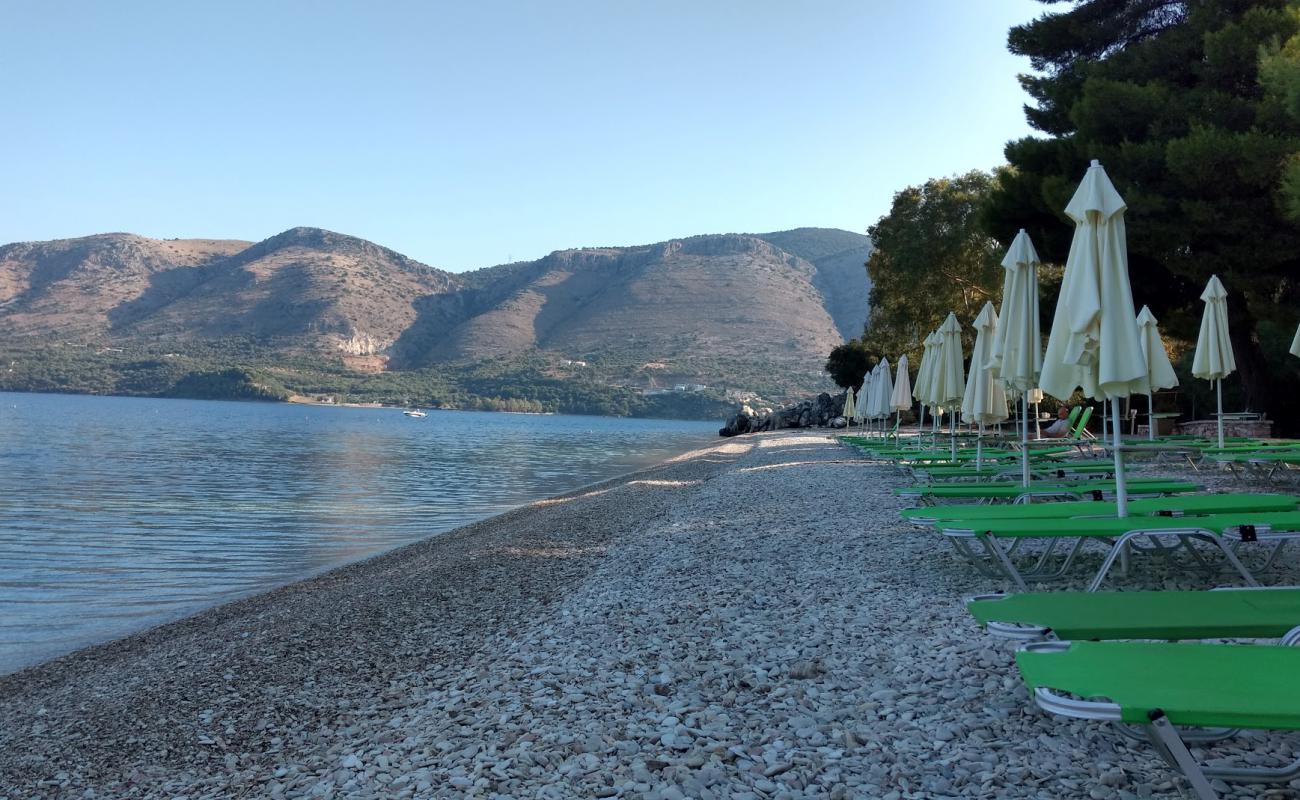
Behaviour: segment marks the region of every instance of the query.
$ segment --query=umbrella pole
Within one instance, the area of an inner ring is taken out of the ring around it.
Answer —
[[[977,461],[976,466],[978,470],[982,465],[982,439],[984,431],[984,423],[981,419],[979,426],[977,437]]]
[[[922,402],[919,407],[918,420],[917,448],[920,448],[923,435],[923,426],[926,404]]]
[[[1022,452],[1021,460],[1022,462],[1022,487],[1028,488],[1030,484],[1028,435],[1027,400],[1027,395],[1022,394],[1021,401]]]
[[[951,459],[955,464],[956,460],[956,428],[957,414],[954,412],[950,417],[950,432],[951,454]]]
[[[1113,448],[1115,471],[1117,510],[1117,516],[1123,518],[1128,516],[1128,499],[1123,454],[1121,450],[1121,438],[1119,426],[1114,426],[1113,433]],[[1119,397],[1111,399],[1113,415],[1118,415],[1120,402]]]
[[[1155,421],[1153,415],[1153,395],[1148,393],[1148,425],[1149,429],[1148,436],[1149,441],[1155,440],[1154,433]]]
[[[1222,378],[1219,378],[1216,382],[1217,422],[1217,432],[1218,448],[1222,449],[1225,445],[1223,414],[1222,409]]]

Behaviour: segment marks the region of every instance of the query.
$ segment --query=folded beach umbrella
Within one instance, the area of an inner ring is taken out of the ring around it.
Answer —
[[[1297,331],[1289,350],[1290,354],[1300,357],[1300,327],[1298,327]]]
[[[874,388],[870,410],[872,418],[886,419],[891,410],[891,399],[893,392],[893,382],[890,369],[890,365],[887,359],[882,357],[877,369],[878,373]]]
[[[1205,304],[1192,369],[1193,375],[1198,378],[1214,381],[1216,386],[1218,447],[1224,447],[1224,435],[1222,399],[1222,379],[1235,370],[1236,366],[1228,329],[1228,319],[1226,301],[1227,293],[1217,276],[1213,274],[1200,298]]]
[[[842,413],[846,420],[846,424],[851,422],[855,414],[855,395],[852,387],[846,388],[845,401]]]
[[[1160,336],[1155,318],[1148,307],[1144,305],[1136,318],[1142,342],[1143,356],[1146,364],[1148,391],[1148,417],[1149,439],[1154,439],[1155,425],[1153,417],[1153,395],[1156,390],[1178,387],[1178,380],[1169,360],[1168,355]]]
[[[921,440],[925,410],[931,403],[929,392],[930,377],[933,372],[935,345],[937,341],[937,332],[931,332],[923,341],[924,348],[921,363],[918,370],[917,380],[913,388],[912,395],[921,404],[918,416],[918,447]]]
[[[950,313],[938,330],[940,338],[932,381],[932,399],[935,405],[953,409],[959,408],[965,391],[962,344],[961,339],[961,327],[954,313]],[[950,424],[952,459],[956,460],[956,414],[953,414]]]
[[[1004,385],[993,374],[989,366],[993,343],[998,334],[998,320],[996,312],[991,302],[986,303],[974,322],[976,337],[971,356],[971,368],[967,377],[961,405],[962,418],[965,423],[978,425],[976,468],[982,466],[982,438],[985,425],[1001,422],[1009,417]]]
[[[859,391],[855,402],[854,413],[854,417],[859,420],[865,421],[868,417],[868,399],[872,377],[872,373],[868,372],[864,377],[863,383]]]
[[[1028,419],[1028,393],[1037,387],[1042,368],[1042,346],[1039,311],[1037,271],[1040,261],[1029,235],[1021,228],[1001,264],[1005,270],[1001,312],[988,361],[988,365],[1010,394],[1021,402],[1022,466],[1022,486],[1029,486]],[[972,370],[977,362],[972,359]]]
[[[896,414],[896,428],[901,422],[901,410],[910,409],[912,402],[912,390],[908,368],[908,357],[904,354],[899,357],[893,389],[890,397],[889,406]]]
[[[1129,280],[1124,216],[1125,204],[1099,162],[1095,159],[1065,210],[1076,225],[1044,359],[1040,386],[1045,393],[1064,401],[1079,387],[1086,396],[1111,401],[1114,417],[1118,419],[1120,399],[1134,393],[1147,393],[1146,372]],[[1119,517],[1127,516],[1127,493],[1119,426],[1113,426],[1117,508]]]

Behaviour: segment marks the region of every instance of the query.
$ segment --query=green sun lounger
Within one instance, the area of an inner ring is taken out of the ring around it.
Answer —
[[[1252,541],[1274,545],[1263,570],[1272,566],[1288,542],[1300,537],[1300,511],[1242,512],[1180,517],[1146,516],[1051,519],[990,519],[971,521],[939,521],[934,525],[947,537],[956,550],[984,574],[1008,579],[1021,591],[1027,590],[1027,582],[1061,578],[1087,542],[1097,542],[1109,550],[1087,591],[1097,591],[1125,546],[1142,537],[1150,543],[1148,549],[1167,555],[1184,548],[1205,567],[1209,567],[1192,546],[1197,541],[1213,546],[1250,587],[1259,583],[1236,555],[1236,547]],[[1042,539],[1048,544],[1036,563],[1023,570],[1010,557],[1023,540]],[[1058,568],[1049,572],[1049,561],[1060,541],[1074,541]],[[1172,546],[1159,543],[1172,538]],[[973,545],[979,544],[983,552],[976,550]]]
[[[1091,500],[1008,505],[982,506],[966,504],[953,504],[900,510],[901,517],[919,525],[930,525],[942,521],[978,524],[984,520],[1000,519],[1015,520],[1116,516],[1118,506],[1113,502]],[[1194,515],[1251,512],[1291,511],[1297,509],[1297,499],[1291,495],[1273,494],[1200,494],[1132,500],[1128,505],[1129,516],[1153,515]]]
[[[1110,461],[1088,460],[1066,461],[1048,461],[1044,463],[1031,463],[1031,473],[1040,478],[1054,478],[1062,479],[1072,476],[1082,475],[1111,474],[1114,470],[1114,464]],[[919,475],[924,475],[933,480],[946,480],[991,477],[1014,473],[1018,474],[1019,465],[1012,464],[979,467],[969,466],[943,467],[918,467],[913,471]]]
[[[938,484],[932,484],[894,489],[895,494],[902,497],[941,499],[982,499],[986,500],[1015,499],[1028,495],[1062,497],[1082,500],[1095,492],[1106,496],[1114,493],[1115,485],[1114,480],[1078,480],[1074,481],[1048,482],[1034,481],[1026,488],[1020,481]],[[1203,487],[1190,482],[1169,480],[1161,478],[1130,478],[1127,483],[1130,492],[1135,495],[1175,494],[1200,491]]]
[[[1238,767],[1200,764],[1192,755],[1176,727],[1240,728],[1262,730],[1300,730],[1300,648],[1275,645],[1256,645],[1078,641],[1033,643],[1023,646],[1015,658],[1020,672],[1036,703],[1047,712],[1075,719],[1129,723],[1144,726],[1156,751],[1188,779],[1197,798],[1212,800],[1220,796],[1210,784],[1211,779],[1249,783],[1290,781],[1300,776],[1300,759],[1281,768]]]
[[[1232,589],[1202,591],[1052,592],[976,596],[967,600],[967,608],[980,625],[994,635],[1014,640],[1038,640],[1050,635],[1057,639],[1069,640],[1262,638],[1279,639],[1290,645],[1300,631],[1300,587],[1260,589]]]

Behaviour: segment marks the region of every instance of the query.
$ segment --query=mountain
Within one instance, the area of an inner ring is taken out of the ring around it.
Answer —
[[[538,260],[462,275],[467,288],[459,293],[427,297],[420,304],[420,316],[394,348],[395,357],[405,366],[503,356],[539,349],[586,359],[631,352],[643,361],[664,361],[703,351],[718,357],[733,357],[758,351],[779,361],[820,358],[843,339],[843,328],[860,333],[866,302],[863,240],[854,251],[844,237],[820,237],[812,230],[800,236],[794,231],[785,234],[700,236],[638,247],[594,248],[560,251]],[[842,276],[849,253],[858,258],[860,314],[845,308],[856,287]],[[784,238],[795,252],[778,247],[772,240]],[[836,319],[830,307],[841,309],[841,319]],[[795,254],[806,251],[812,259]]]
[[[152,286],[171,284],[170,275],[195,271],[245,250],[252,243],[238,240],[156,240],[125,233],[109,233],[80,238],[0,246],[0,331],[10,336],[45,335],[81,336],[106,334],[111,326],[110,317],[117,309],[138,301]]]
[[[863,264],[871,251],[868,237],[846,231],[810,228],[763,234],[704,235],[641,246],[562,250],[540,259],[457,274],[446,273],[366,240],[316,228],[295,228],[257,243],[229,240],[158,240],[122,233],[0,246],[0,335],[35,348],[56,339],[98,346],[150,344],[184,354],[236,339],[296,358],[334,359],[347,368],[388,372],[499,359],[530,359],[539,364],[561,364],[566,360],[599,361],[607,367],[598,379],[630,387],[656,384],[648,369],[667,379],[736,386],[747,376],[789,372],[800,386],[818,384],[822,360],[833,345],[862,331],[869,288]]]

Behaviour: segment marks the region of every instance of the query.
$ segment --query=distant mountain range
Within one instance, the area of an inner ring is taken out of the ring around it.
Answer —
[[[487,359],[526,357],[670,365],[706,354],[716,364],[731,358],[757,359],[813,376],[831,347],[862,331],[870,288],[863,265],[871,251],[869,237],[841,230],[808,228],[765,234],[704,235],[641,246],[562,250],[540,259],[456,274],[442,271],[365,240],[316,228],[295,228],[257,243],[234,240],[158,240],[122,233],[0,246],[0,334],[11,342],[160,343],[183,349],[187,344],[243,338],[289,354],[341,359],[349,368],[365,371],[399,371]],[[695,375],[709,384],[727,383],[731,375]]]

